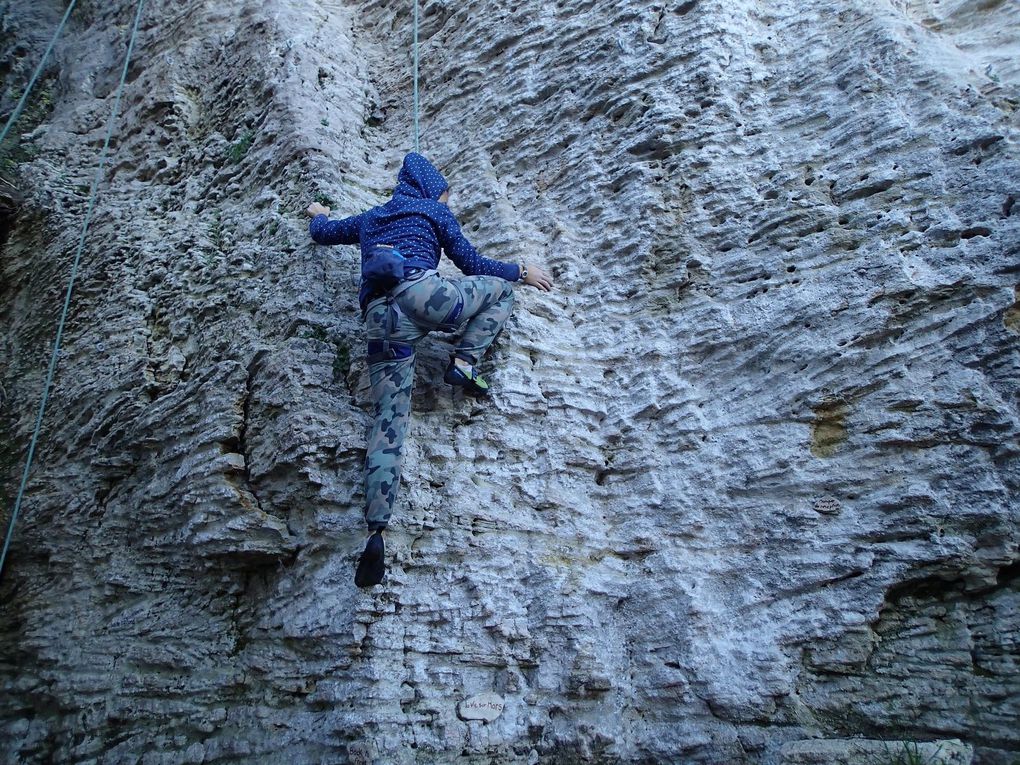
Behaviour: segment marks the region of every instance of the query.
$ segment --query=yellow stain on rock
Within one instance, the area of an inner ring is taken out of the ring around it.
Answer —
[[[1003,316],[1003,323],[1006,329],[1012,333],[1016,334],[1020,334],[1020,286],[1014,288],[1015,299],[1013,305],[1006,309]]]
[[[810,449],[812,454],[817,457],[832,457],[848,438],[846,423],[849,407],[845,401],[834,398],[830,398],[813,408],[815,418],[811,424],[811,442]]]

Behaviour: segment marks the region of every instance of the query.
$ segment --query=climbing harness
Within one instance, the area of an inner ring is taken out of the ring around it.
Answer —
[[[408,279],[399,283],[385,291],[384,298],[387,314],[384,335],[382,340],[369,340],[367,344],[367,363],[372,364],[386,361],[401,360],[414,356],[414,347],[408,343],[393,340],[392,336],[396,328],[398,309],[394,301],[395,297],[412,285],[421,276],[416,268],[407,274]]]
[[[396,329],[400,308],[395,301],[399,295],[417,283],[438,274],[436,269],[421,269],[412,267],[406,270],[404,279],[389,289],[376,294],[366,305],[366,315],[371,305],[384,300],[387,313],[383,340],[369,340],[367,344],[367,360],[369,364],[409,358],[414,354],[414,347],[410,344],[393,340],[392,336]],[[453,283],[458,293],[457,300],[442,322],[430,325],[430,329],[442,332],[452,332],[461,328],[461,318],[465,304],[464,296],[459,287]]]
[[[407,359],[414,355],[414,349],[412,344],[391,340],[396,327],[396,315],[397,309],[393,301],[393,296],[390,292],[385,295],[386,317],[386,325],[383,340],[369,340],[367,344],[367,361],[370,365],[386,361]]]
[[[38,441],[59,355],[62,337],[69,309],[71,298],[96,200],[98,187],[102,179],[108,151],[119,110],[133,50],[138,35],[139,23],[146,0],[138,0],[137,8],[111,115],[108,121],[106,137],[100,153],[99,162],[92,184],[88,203],[66,291],[42,396],[26,461],[0,558],[0,575],[3,568],[24,495],[31,467]],[[56,34],[47,51],[48,55],[56,40]],[[70,6],[65,14],[64,22],[70,13]],[[57,31],[58,35],[63,27],[63,21]]]

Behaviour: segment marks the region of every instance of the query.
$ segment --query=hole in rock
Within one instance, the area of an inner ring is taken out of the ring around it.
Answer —
[[[977,227],[972,227],[965,230],[960,233],[960,237],[963,239],[968,239],[980,236],[983,237],[991,236],[991,229],[981,226],[975,226]]]

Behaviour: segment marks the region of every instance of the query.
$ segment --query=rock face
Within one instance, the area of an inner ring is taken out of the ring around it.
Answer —
[[[463,2],[425,0],[422,11],[422,150],[447,172],[466,233],[485,255],[548,265],[558,288],[548,295],[520,288],[514,316],[490,357],[495,395],[485,406],[450,397],[440,381],[450,339],[438,336],[421,351],[402,498],[387,540],[392,564],[383,586],[359,592],[351,577],[363,540],[360,467],[369,412],[354,248],[314,247],[302,211],[317,194],[348,215],[385,200],[410,137],[411,1],[183,0],[147,5],[23,512],[0,588],[0,747],[9,762],[780,763],[784,744],[810,739],[962,740],[980,764],[1012,763],[1020,754],[1019,379],[1020,8],[1013,2],[915,1]],[[24,201],[8,220],[0,265],[0,456],[7,513],[23,466],[64,288],[124,53],[134,2],[82,2],[43,83],[49,96],[23,135],[14,175]],[[6,111],[38,60],[64,3],[46,0],[2,5]],[[495,721],[461,719],[458,704],[489,692],[505,702]]]
[[[791,742],[784,745],[782,751],[782,765],[872,765],[876,763],[926,763],[946,765],[968,765],[972,760],[972,752],[970,747],[956,740],[917,743],[892,742],[885,740],[871,740],[858,738],[845,740],[811,740]]]

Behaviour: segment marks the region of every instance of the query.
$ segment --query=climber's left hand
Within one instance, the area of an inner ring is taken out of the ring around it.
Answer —
[[[323,205],[317,202],[314,202],[309,205],[306,211],[309,217],[314,217],[320,214],[326,215],[330,215],[330,208]]]

